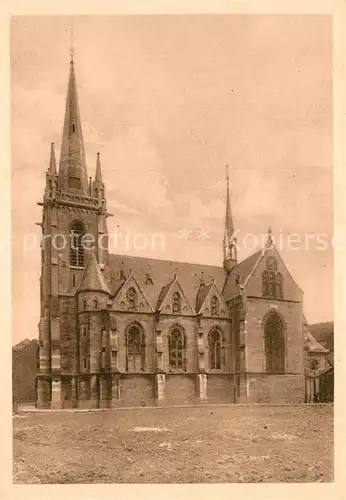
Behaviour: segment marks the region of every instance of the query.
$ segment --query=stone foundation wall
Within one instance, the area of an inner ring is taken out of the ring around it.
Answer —
[[[196,385],[197,381],[197,375],[193,374],[171,374],[166,376],[166,381],[164,395],[165,393],[165,401],[169,404],[192,404],[195,402],[197,394],[197,389]]]
[[[235,403],[235,389],[233,377],[229,375],[217,374],[207,374],[207,395],[208,403]]]
[[[155,404],[155,384],[154,375],[127,375],[120,378],[119,382],[120,388],[120,393],[119,404],[123,406],[140,406],[144,404],[149,405]]]
[[[59,381],[55,375],[52,390],[48,380],[38,380],[38,397],[37,408],[112,408],[128,406],[176,405],[203,404],[261,403],[282,404],[303,403],[305,394],[305,377],[294,374],[277,375],[273,374],[242,374],[238,376],[238,387],[236,392],[236,377],[229,374],[188,374],[136,374],[92,375],[89,382],[84,375],[80,380],[78,386],[78,400],[73,400],[74,391],[69,387],[69,383],[65,380]],[[50,402],[48,394],[44,393],[50,390],[52,395]]]
[[[305,393],[305,379],[304,375],[294,374],[247,374],[248,380],[248,390],[247,403],[262,403],[283,404],[304,403]]]

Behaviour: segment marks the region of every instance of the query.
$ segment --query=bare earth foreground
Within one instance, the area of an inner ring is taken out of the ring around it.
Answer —
[[[224,482],[333,482],[333,406],[301,406],[285,407],[265,406],[243,406],[123,410],[92,412],[49,412],[19,415],[13,419],[14,452],[14,483],[181,483]]]

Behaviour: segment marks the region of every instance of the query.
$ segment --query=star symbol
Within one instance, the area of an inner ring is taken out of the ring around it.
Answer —
[[[208,232],[203,228],[201,227],[200,229],[196,230],[197,239],[202,240],[200,241],[205,241],[209,239],[210,239],[210,232]]]
[[[189,240],[191,238],[192,232],[190,229],[184,228],[178,231],[178,238],[184,240],[185,242]]]

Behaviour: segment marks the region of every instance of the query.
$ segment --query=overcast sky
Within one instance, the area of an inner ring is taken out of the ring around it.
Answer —
[[[40,249],[32,243],[34,237],[39,238],[40,230],[34,223],[41,221],[41,208],[36,205],[42,198],[51,142],[55,142],[59,158],[69,66],[70,25],[73,21],[76,72],[89,175],[95,175],[96,152],[100,151],[109,210],[116,215],[109,220],[109,232],[122,234],[113,252],[220,265],[222,261],[222,243],[225,199],[225,164],[230,164],[232,208],[240,246],[239,257],[243,258],[253,251],[254,235],[259,239],[270,223],[275,239],[281,232],[282,255],[291,273],[305,293],[305,312],[309,322],[333,320],[333,258],[330,243],[332,236],[332,29],[330,19],[322,16],[226,15],[222,16],[92,17],[17,17],[12,24],[12,50],[13,274],[13,342],[38,336]],[[286,239],[290,233],[310,238],[304,249],[299,243],[290,249]],[[329,248],[323,251],[313,235],[320,235]],[[203,240],[199,236],[201,227],[205,232]],[[152,243],[153,234],[162,236]]]

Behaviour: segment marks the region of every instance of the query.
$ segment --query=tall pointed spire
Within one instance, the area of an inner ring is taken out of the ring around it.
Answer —
[[[225,225],[224,240],[223,244],[224,254],[224,269],[229,270],[237,264],[237,256],[236,239],[234,233],[233,219],[232,217],[230,197],[229,180],[229,174],[228,165],[226,165],[226,204]]]
[[[71,55],[69,79],[67,93],[65,115],[59,169],[59,185],[61,190],[66,191],[79,192],[88,195],[88,179],[85,158],[84,144],[78,102],[77,90],[73,56],[73,47],[71,47]]]
[[[54,148],[54,144],[52,141],[51,146],[50,159],[49,170],[49,171],[52,176],[56,174],[57,172],[56,161]]]

